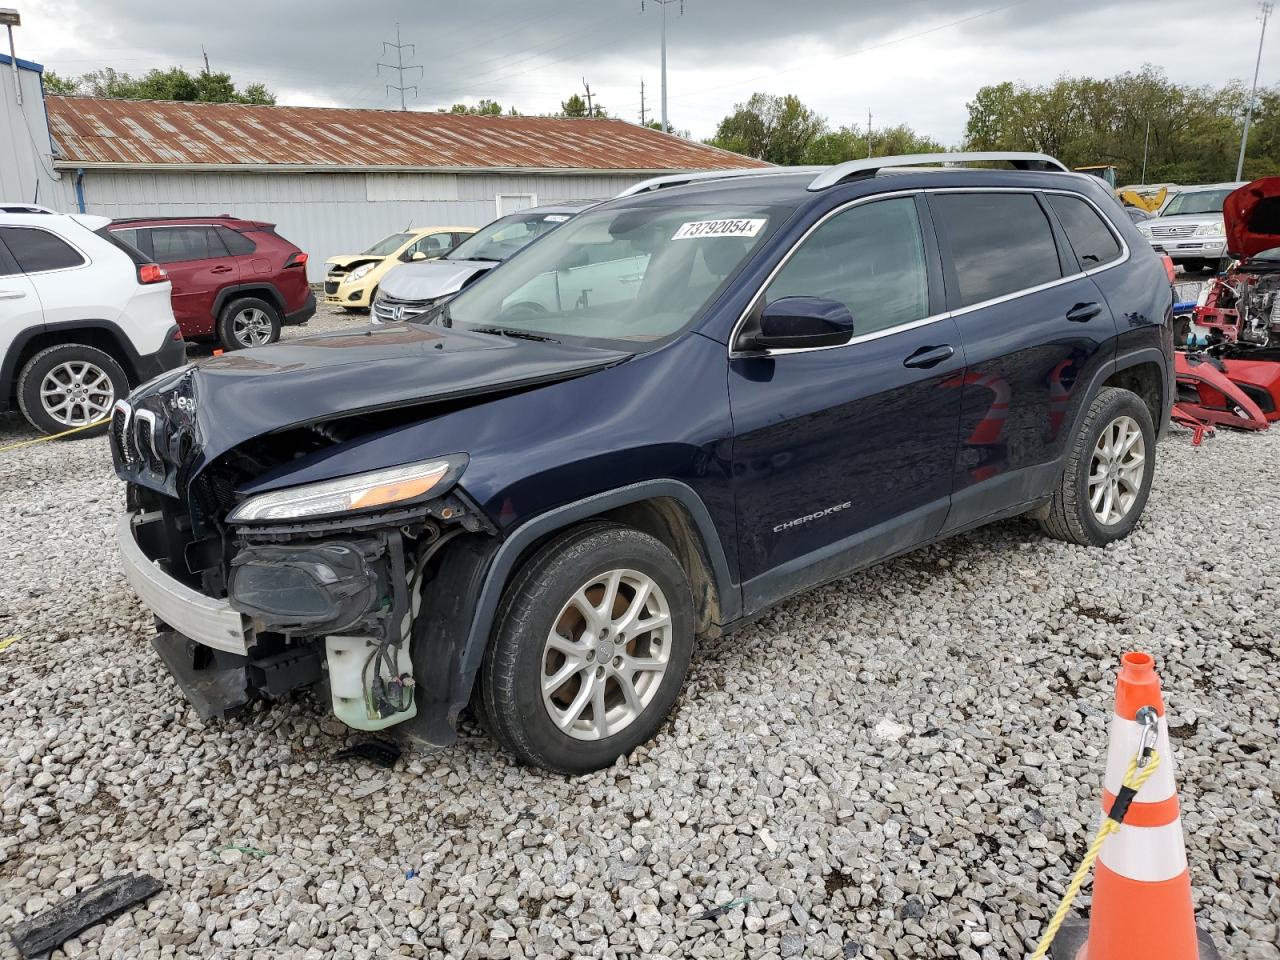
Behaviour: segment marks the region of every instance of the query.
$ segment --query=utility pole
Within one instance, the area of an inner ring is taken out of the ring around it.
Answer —
[[[1150,120],[1148,120],[1146,126],[1146,132],[1144,140],[1144,149],[1141,180],[1141,185],[1145,185],[1146,174],[1148,163],[1149,150],[1150,128]]]
[[[669,4],[680,3],[680,16],[684,15],[684,0],[647,0],[660,5],[662,22],[661,35],[661,123],[663,132],[670,130],[668,113],[667,56],[667,14],[666,9]],[[645,12],[645,6],[646,0],[641,0],[642,13]]]
[[[583,81],[587,99],[587,117],[590,118],[594,117],[594,111],[592,103],[592,94],[589,85],[584,76]]]
[[[406,71],[417,70],[421,73],[423,68],[419,65],[403,65],[403,51],[408,48],[411,53],[416,55],[415,45],[410,43],[401,43],[399,25],[397,21],[396,28],[396,40],[395,44],[384,40],[382,54],[386,53],[389,47],[396,51],[397,62],[395,65],[378,62],[376,71],[379,75],[382,68],[397,71],[398,84],[386,84],[387,93],[394,89],[399,91],[402,111],[407,109],[405,95],[407,90],[412,90],[416,98],[418,91],[416,85],[404,85],[404,75]]]
[[[867,158],[870,159],[872,155],[872,113],[869,107],[868,112],[867,141]]]
[[[1273,7],[1272,2],[1262,2],[1260,6],[1259,19],[1262,23],[1260,34],[1254,77],[1246,113],[1235,180],[1243,180],[1243,170],[1249,132],[1254,105],[1261,58],[1267,22]]]
[[[8,37],[9,51],[13,76],[16,102],[19,107],[23,104],[20,76],[18,70],[18,64],[14,45],[13,28],[21,24],[20,15],[16,9],[8,8],[0,8],[0,23],[6,26]]]
[[[211,73],[207,51],[202,43],[202,53],[204,64],[204,72],[207,76]]]
[[[647,125],[645,93],[645,83],[642,76],[640,86],[640,122],[642,127]]]

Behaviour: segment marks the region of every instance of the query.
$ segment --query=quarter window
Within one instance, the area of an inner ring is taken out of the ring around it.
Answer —
[[[957,280],[960,305],[965,306],[996,298],[1061,278],[1062,274],[1051,226],[1034,194],[1010,193],[940,194],[930,198],[930,205],[942,223]]]
[[[1058,194],[1048,194],[1047,198],[1067,235],[1069,241],[1083,269],[1088,270],[1116,259],[1121,255],[1121,247],[1115,236],[1092,206],[1081,198]]]
[[[23,271],[27,273],[33,273],[74,267],[85,263],[84,258],[73,248],[58,237],[41,228],[0,228],[0,236]]]
[[[169,263],[220,258],[228,256],[228,252],[214,227],[196,225],[156,228],[149,230],[154,259],[159,263]]]
[[[216,232],[231,255],[236,256],[250,255],[256,251],[256,245],[250,238],[239,232],[222,226],[214,227]]]
[[[927,273],[924,247],[914,198],[902,197],[858,205],[832,217],[811,234],[766,289],[766,302],[797,296],[819,297],[843,303],[853,316],[855,337],[923,319],[929,313]]]

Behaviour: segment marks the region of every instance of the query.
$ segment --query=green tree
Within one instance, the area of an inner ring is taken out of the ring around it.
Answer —
[[[855,125],[850,125],[826,132],[816,137],[804,157],[804,163],[818,165],[839,163],[854,159],[876,156],[941,152],[945,150],[945,146],[933,139],[917,133],[909,126],[903,125],[871,130],[871,149],[869,153],[866,131]]]
[[[505,114],[501,104],[491,99],[482,99],[475,105],[469,105],[461,103],[455,103],[449,112],[454,114],[488,116],[500,116]],[[518,111],[512,106],[507,115],[518,116]]]
[[[49,71],[45,74],[46,88],[52,92],[118,99],[168,100],[194,102],[261,104],[275,104],[275,96],[261,83],[248,84],[242,91],[237,89],[229,74],[206,72],[191,74],[180,67],[172,67],[166,70],[152,69],[139,78],[109,67],[77,76],[64,78]],[[50,83],[51,76],[57,88]]]
[[[793,95],[779,96],[755,92],[745,103],[737,104],[732,113],[721,121],[714,136],[708,143],[721,148],[781,165],[802,164],[815,140],[827,130],[826,120]]]
[[[71,96],[76,95],[78,91],[76,77],[64,77],[51,70],[46,70],[43,74],[43,84],[45,92],[52,95]]]
[[[576,93],[570,96],[567,100],[561,103],[561,115],[565,117],[580,118],[584,118],[588,116],[588,110],[586,100]]]

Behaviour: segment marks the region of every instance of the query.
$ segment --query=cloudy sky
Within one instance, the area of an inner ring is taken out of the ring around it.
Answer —
[[[1044,83],[1063,73],[1103,76],[1154,63],[1179,82],[1214,83],[1251,77],[1258,33],[1256,0],[894,0],[685,0],[683,17],[677,0],[668,6],[670,114],[672,123],[702,138],[713,133],[718,120],[753,92],[795,93],[837,125],[873,117],[873,125],[906,123],[949,144],[961,139],[968,100],[981,85],[1009,79]],[[327,0],[227,0],[199,4],[154,0],[4,0],[22,11],[18,53],[67,75],[107,66],[134,73],[177,64],[196,70],[204,47],[213,69],[229,71],[239,84],[262,80],[287,104],[386,107],[399,103],[383,86],[396,76],[374,65],[396,59],[380,42],[394,37],[398,20],[407,62],[424,67],[407,75],[411,108],[428,109],[488,97],[530,113],[550,112],[585,80],[611,114],[638,118],[642,76],[650,111],[658,109],[660,5],[654,1],[604,0],[378,0],[360,4]],[[1263,55],[1261,83],[1280,81],[1279,36]]]

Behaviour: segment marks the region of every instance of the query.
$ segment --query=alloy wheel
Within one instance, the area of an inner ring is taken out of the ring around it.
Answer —
[[[1120,416],[1109,423],[1099,438],[1091,458],[1088,482],[1089,503],[1094,515],[1101,524],[1109,526],[1119,523],[1129,514],[1140,494],[1145,466],[1145,443],[1139,424],[1129,416]]]
[[[577,589],[561,610],[546,639],[541,658],[541,689],[544,706],[557,729],[579,740],[599,740],[614,735],[634,722],[656,696],[670,661],[673,628],[670,607],[662,590],[652,578],[633,569],[616,569],[597,575]]]
[[[251,347],[264,345],[270,342],[272,334],[272,324],[270,319],[262,309],[254,307],[248,307],[235,315],[233,322],[233,335],[237,342],[246,347]]]
[[[114,386],[108,374],[100,367],[88,361],[74,360],[61,363],[49,370],[41,382],[40,399],[45,413],[55,421],[69,428],[83,426],[106,419],[116,399]]]

